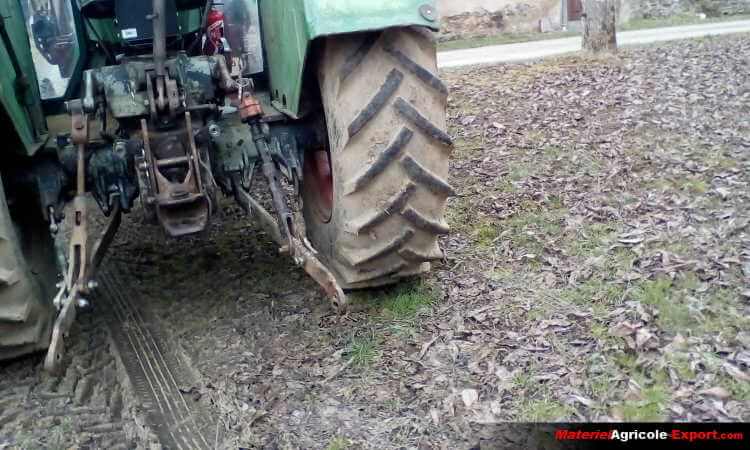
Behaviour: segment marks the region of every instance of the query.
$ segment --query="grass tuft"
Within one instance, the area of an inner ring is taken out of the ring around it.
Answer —
[[[521,405],[519,411],[519,420],[526,422],[555,422],[563,420],[570,415],[570,408],[557,401],[546,398],[542,399],[532,400]]]
[[[347,439],[341,436],[337,436],[330,442],[326,449],[329,450],[348,450],[351,446],[351,442]]]
[[[399,286],[392,295],[388,296],[381,304],[383,316],[390,319],[397,320],[408,320],[412,319],[424,310],[430,307],[436,300],[436,294],[433,288],[423,283],[413,283],[415,284]]]
[[[622,413],[625,420],[631,422],[659,422],[665,420],[665,410],[670,400],[669,389],[663,382],[656,382],[651,386],[644,388],[641,392],[641,400],[626,401],[622,406]]]
[[[377,343],[374,335],[372,333],[368,335],[356,337],[352,339],[348,348],[347,353],[351,360],[353,365],[357,367],[363,368],[371,366],[377,358],[379,353],[377,347]]]
[[[684,302],[683,296],[672,296],[671,293],[673,285],[671,280],[664,278],[642,283],[634,289],[633,294],[634,298],[644,304],[656,308],[658,311],[657,323],[661,329],[673,333],[680,332],[684,330],[693,328],[696,324],[696,319]]]

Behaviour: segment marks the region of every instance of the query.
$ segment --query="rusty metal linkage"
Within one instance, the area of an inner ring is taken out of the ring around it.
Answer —
[[[260,104],[250,92],[244,92],[240,109],[241,117],[250,127],[254,142],[262,161],[262,170],[270,189],[274,208],[278,217],[278,221],[245,191],[238,177],[234,177],[232,181],[235,197],[247,212],[253,211],[257,213],[262,224],[271,234],[280,247],[280,252],[291,256],[295,263],[302,268],[321,286],[328,296],[335,310],[342,313],[346,311],[348,304],[347,298],[332,272],[320,261],[315,250],[304,235],[302,237],[294,225],[294,216],[288,207],[286,197],[279,179],[279,171],[272,157],[262,123],[263,112]]]
[[[60,290],[54,300],[55,305],[61,311],[53,326],[51,341],[44,365],[45,369],[50,372],[57,372],[64,350],[64,337],[69,331],[75,319],[78,298],[82,290],[88,263],[87,220],[87,208],[85,194],[85,153],[88,140],[88,116],[84,113],[82,102],[78,101],[69,102],[69,110],[72,118],[71,137],[72,141],[78,148],[77,173],[77,193],[73,203],[74,207],[73,226],[66,271]]]
[[[45,370],[52,373],[58,373],[64,352],[64,340],[76,318],[76,309],[87,304],[83,296],[89,294],[96,286],[94,276],[114,238],[121,221],[120,201],[116,201],[114,210],[107,228],[94,245],[93,252],[89,252],[88,239],[88,216],[85,179],[86,146],[89,140],[88,127],[88,116],[84,113],[81,101],[73,101],[68,104],[72,118],[72,131],[71,135],[73,143],[78,146],[77,175],[77,192],[73,204],[74,208],[73,225],[67,261],[67,268],[63,274],[64,279],[53,302],[60,312],[53,326],[51,340],[44,364]]]

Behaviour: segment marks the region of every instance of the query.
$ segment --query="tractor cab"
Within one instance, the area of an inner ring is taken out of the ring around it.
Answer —
[[[45,100],[64,96],[67,91],[81,55],[81,48],[79,44],[79,37],[72,2],[63,0],[50,0],[44,1],[22,0],[24,20],[28,35],[42,99]]]
[[[217,6],[204,0],[163,0],[163,20],[154,20],[154,0],[22,0],[22,8],[42,100],[68,100],[76,96],[84,70],[109,65],[116,65],[124,57],[151,56],[157,31],[166,49],[172,56],[182,51],[191,56],[225,54],[229,65],[246,74],[258,74],[264,70],[257,0],[228,0]]]

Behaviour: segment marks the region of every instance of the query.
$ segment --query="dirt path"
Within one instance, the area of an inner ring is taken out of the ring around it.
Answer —
[[[182,398],[207,430],[202,436],[220,448],[493,448],[533,446],[537,436],[508,428],[507,421],[662,420],[750,421],[750,293],[747,289],[750,272],[749,208],[750,96],[745,55],[750,54],[749,36],[704,39],[624,51],[618,59],[592,60],[577,58],[449,72],[451,133],[456,137],[452,182],[460,194],[450,202],[451,235],[443,243],[448,258],[428,278],[393,288],[355,295],[353,311],[346,317],[335,316],[315,285],[280,255],[267,237],[227,203],[223,215],[204,236],[174,242],[130,218],[118,240],[109,266],[118,279],[114,289],[126,293],[139,323],[161,343]],[[18,362],[5,372],[33,378],[32,367]],[[0,402],[0,421],[20,403]],[[29,422],[14,422],[14,431],[29,426]]]

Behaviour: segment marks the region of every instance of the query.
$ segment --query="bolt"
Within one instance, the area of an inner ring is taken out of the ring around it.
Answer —
[[[94,290],[98,288],[99,287],[99,283],[95,280],[90,280],[87,285],[88,289],[90,290]]]
[[[52,234],[56,234],[59,230],[57,223],[53,222],[50,225],[50,231]]]
[[[78,298],[77,301],[77,307],[81,309],[84,309],[89,307],[90,306],[90,302],[87,300],[83,298]]]
[[[437,20],[437,11],[432,6],[428,4],[424,4],[418,9],[423,18],[428,21],[433,22]]]
[[[221,128],[216,124],[211,123],[208,128],[209,134],[213,137],[219,137],[221,134]]]

